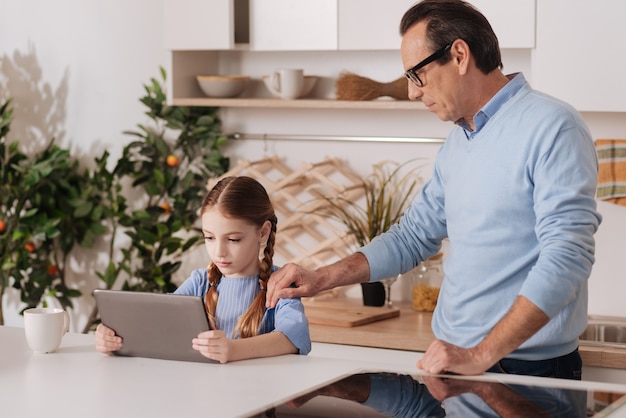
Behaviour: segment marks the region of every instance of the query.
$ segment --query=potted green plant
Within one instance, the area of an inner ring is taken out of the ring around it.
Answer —
[[[417,160],[413,159],[402,163],[384,161],[374,165],[372,173],[364,179],[361,186],[364,192],[363,198],[357,201],[345,198],[342,194],[333,196],[325,195],[319,195],[327,204],[322,210],[327,215],[342,223],[346,227],[348,235],[352,240],[351,245],[363,246],[398,222],[422,184],[422,179],[415,174],[415,170],[402,170]],[[365,305],[382,306],[386,299],[389,305],[389,288],[386,293],[383,283],[379,282],[361,284]],[[385,279],[389,287],[395,278]]]
[[[146,95],[140,99],[145,106],[152,125],[138,125],[138,130],[126,132],[135,139],[123,148],[122,155],[110,170],[108,151],[95,159],[95,169],[83,169],[77,160],[51,140],[44,149],[31,155],[21,152],[18,140],[8,144],[7,137],[13,116],[9,100],[0,106],[0,299],[9,286],[19,290],[21,300],[29,309],[54,298],[66,309],[73,307],[73,299],[81,296],[81,292],[66,281],[67,261],[77,246],[89,248],[99,239],[105,239],[108,244],[108,262],[103,270],[95,272],[103,283],[98,287],[159,292],[174,291],[173,274],[180,268],[183,253],[202,242],[197,222],[197,211],[206,192],[207,180],[222,174],[229,168],[229,159],[221,154],[220,147],[228,138],[221,133],[221,122],[217,114],[218,108],[168,106],[160,81],[153,79],[145,87]],[[97,321],[97,311],[94,307],[83,331],[87,332]],[[2,306],[0,302],[0,324],[4,323]],[[167,74],[161,69],[163,82]]]
[[[229,159],[221,153],[220,148],[228,138],[221,131],[221,121],[217,114],[218,108],[204,107],[168,106],[161,82],[153,78],[149,84],[144,85],[146,94],[139,100],[147,107],[146,115],[151,119],[151,126],[139,125],[137,130],[125,132],[134,138],[124,149],[112,172],[107,170],[108,152],[97,160],[99,184],[109,203],[106,209],[106,223],[111,235],[109,243],[108,266],[104,271],[97,273],[106,289],[119,288],[126,290],[157,292],[173,292],[176,287],[172,280],[182,263],[182,257],[187,250],[203,242],[198,222],[198,211],[205,194],[208,179],[222,175],[229,167]],[[98,322],[97,310],[94,306],[84,331]],[[120,247],[120,235],[125,236],[127,244]],[[166,80],[165,70],[161,69],[162,82]]]
[[[7,135],[13,118],[9,100],[0,107],[0,211],[1,215],[0,224],[0,301],[9,285],[19,291],[21,301],[31,308],[42,302],[46,304],[46,296],[55,299],[65,308],[72,308],[72,299],[79,296],[80,292],[69,284],[66,279],[67,265],[70,254],[76,245],[87,248],[91,247],[97,237],[106,231],[101,224],[103,213],[98,210],[100,196],[92,187],[90,171],[80,168],[77,161],[71,159],[69,150],[60,148],[51,141],[42,149],[29,156],[21,152],[17,141],[8,144]],[[4,323],[3,309],[0,303],[0,324]]]

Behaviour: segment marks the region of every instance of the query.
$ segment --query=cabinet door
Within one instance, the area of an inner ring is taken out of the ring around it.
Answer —
[[[594,111],[621,112],[626,111],[626,77],[624,77],[624,68],[626,64],[624,41],[626,37],[626,26],[623,21],[626,14],[626,2],[610,0],[597,0],[591,5],[587,0],[537,0],[537,47],[532,56],[532,83],[535,88],[557,97],[568,102],[581,111]]]
[[[250,50],[258,50],[279,51],[294,50],[299,51],[308,50],[337,50],[337,0],[312,0],[308,1],[296,0],[250,0]]]
[[[344,50],[399,50],[401,41],[399,33],[399,24],[404,13],[414,4],[416,0],[387,0],[383,3],[379,0],[339,0],[339,49]]]
[[[339,0],[339,49],[350,50],[372,50],[399,49],[400,45],[399,25],[403,14],[416,2],[412,0],[388,0],[384,2],[377,0]],[[505,2],[501,0],[474,0],[470,2],[477,7],[489,20],[499,40],[501,48],[535,48],[535,0],[517,0],[513,2]]]
[[[234,47],[234,0],[164,0],[164,43],[167,50],[209,50],[230,49]]]
[[[498,39],[501,48],[535,48],[535,29],[536,25],[535,18],[536,9],[535,0],[517,0],[513,1],[491,0],[471,0],[471,3],[484,14],[489,21]]]

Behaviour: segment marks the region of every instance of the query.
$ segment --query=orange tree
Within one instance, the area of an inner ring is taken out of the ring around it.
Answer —
[[[99,179],[99,187],[106,196],[109,203],[106,219],[112,236],[109,242],[109,262],[105,271],[97,273],[106,288],[119,288],[127,290],[158,292],[172,292],[177,286],[172,282],[173,274],[181,267],[181,257],[186,250],[202,242],[200,230],[197,226],[198,210],[206,192],[207,179],[223,174],[229,167],[229,159],[221,154],[220,147],[228,138],[221,133],[221,122],[217,114],[217,108],[174,106],[166,105],[166,96],[159,81],[153,78],[144,88],[146,94],[139,100],[146,106],[151,125],[138,125],[137,130],[125,132],[134,138],[123,150],[122,155],[111,172],[106,169],[108,157],[107,153],[97,160],[98,169],[94,177]],[[88,322],[88,328],[97,322],[97,312],[94,307]],[[165,72],[161,68],[161,77],[165,80]]]
[[[51,143],[32,158],[18,151],[18,143],[7,144],[6,139],[12,116],[8,101],[0,109],[0,256],[0,299],[8,285],[20,290],[21,299],[28,307],[37,306],[47,296],[55,298],[66,308],[72,308],[72,299],[82,295],[66,281],[66,260],[76,246],[91,247],[99,238],[108,243],[108,261],[102,271],[93,272],[102,282],[98,287],[157,292],[174,291],[173,274],[180,268],[182,253],[201,242],[201,235],[197,224],[198,210],[205,193],[208,179],[222,174],[229,168],[229,160],[222,155],[219,148],[226,140],[216,108],[169,106],[159,80],[153,79],[145,87],[146,94],[140,100],[147,108],[151,125],[138,125],[137,130],[126,132],[134,139],[122,150],[122,156],[115,162],[110,162],[110,155],[107,151],[95,159],[95,167],[92,171],[80,169],[77,161],[72,159],[68,152]],[[84,331],[88,331],[97,321],[97,310],[93,308]],[[0,324],[4,323],[0,302]],[[162,80],[166,73],[161,69]]]
[[[80,169],[77,162],[69,159],[69,151],[54,145],[52,141],[43,149],[30,157],[19,151],[18,142],[8,143],[6,138],[12,119],[12,111],[7,100],[0,108],[0,210],[3,228],[0,232],[0,300],[8,285],[20,290],[21,301],[28,307],[37,306],[46,295],[56,298],[64,308],[72,308],[72,299],[81,293],[66,282],[66,262],[75,245],[90,247],[98,236],[106,232],[102,223],[103,213],[98,210],[100,195],[90,186],[91,176],[88,171]],[[4,314],[0,303],[0,324],[4,323]]]

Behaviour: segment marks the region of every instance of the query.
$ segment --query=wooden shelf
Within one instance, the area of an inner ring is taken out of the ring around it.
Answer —
[[[178,106],[195,106],[218,107],[245,108],[261,108],[322,109],[371,110],[426,110],[426,108],[421,102],[393,100],[394,99],[381,99],[369,101],[343,101],[331,99],[308,99],[286,100],[271,98],[191,98],[173,98],[172,104]]]

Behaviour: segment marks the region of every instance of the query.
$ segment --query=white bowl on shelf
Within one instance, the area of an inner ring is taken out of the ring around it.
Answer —
[[[199,86],[206,96],[216,98],[230,98],[239,96],[244,90],[250,78],[249,76],[241,75],[197,75],[196,78]]]
[[[319,77],[312,75],[304,75],[304,81],[303,88],[298,98],[303,98],[310,94],[317,81]],[[271,76],[265,74],[262,78],[265,85],[268,91],[275,97],[281,97],[279,92],[276,91],[272,85]]]

